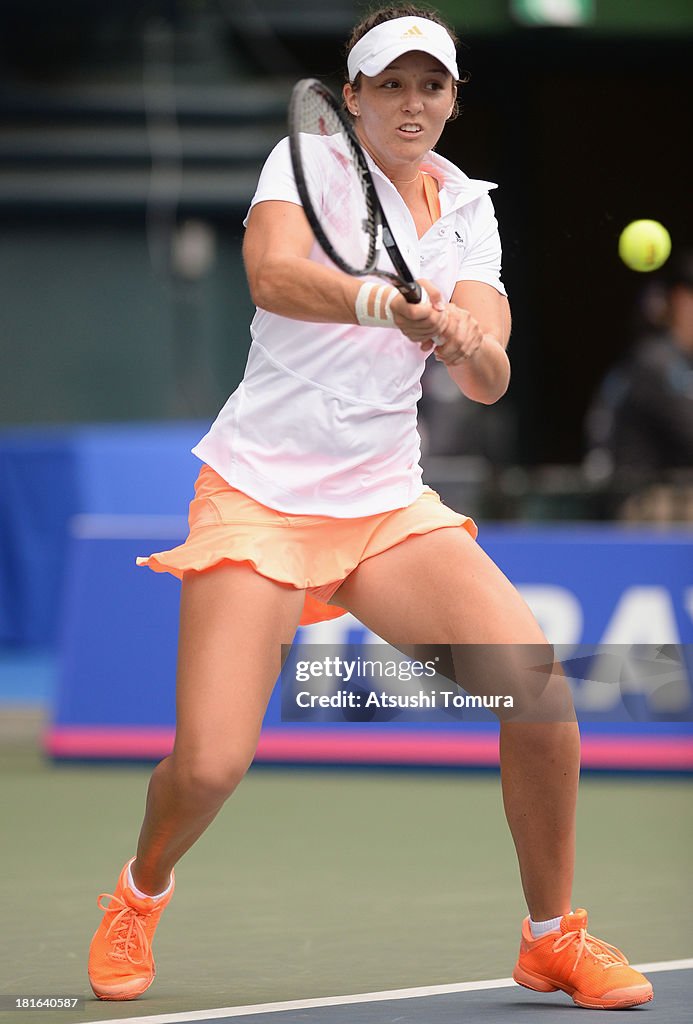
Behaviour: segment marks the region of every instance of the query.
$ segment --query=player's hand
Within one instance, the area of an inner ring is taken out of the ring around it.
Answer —
[[[429,280],[418,280],[419,285],[425,290],[428,300],[417,304],[409,303],[399,292],[392,301],[391,308],[396,327],[412,341],[420,345],[425,352],[432,347],[434,337],[444,329],[448,320],[448,307],[439,289]]]
[[[483,339],[483,332],[478,322],[468,311],[453,304],[446,304],[447,320],[442,329],[436,332],[436,346],[433,354],[437,360],[449,366],[459,365],[471,359],[481,347]]]

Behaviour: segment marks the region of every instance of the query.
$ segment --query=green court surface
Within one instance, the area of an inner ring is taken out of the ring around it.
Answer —
[[[102,1019],[505,977],[512,971],[524,909],[512,843],[503,818],[499,781],[495,774],[433,773],[254,769],[209,831],[177,867],[177,892],[156,937],[158,977],[146,996],[132,1003],[100,1003],[91,997],[86,976],[87,947],[99,919],[96,895],[111,890],[123,861],[133,853],[150,769],[137,767],[49,766],[25,747],[0,748],[0,793],[3,811],[1,992],[32,995],[70,994],[88,997],[85,1009],[77,1014],[45,1011],[34,1017],[47,1023]],[[693,890],[689,881],[693,849],[692,782],[687,780],[587,776],[581,786],[579,850],[575,903],[590,909],[590,930],[623,949],[634,963],[688,957],[693,949]],[[22,1012],[4,1012],[0,1021],[14,1024],[31,1019]]]

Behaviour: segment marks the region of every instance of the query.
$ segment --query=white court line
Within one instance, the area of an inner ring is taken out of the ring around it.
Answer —
[[[219,1017],[236,1018],[255,1014],[274,1013],[285,1011],[403,999],[421,998],[447,994],[513,987],[517,984],[511,978],[488,980],[338,996],[230,1007],[170,1014],[153,1015],[86,1022],[82,1024],[183,1024],[188,1021],[203,1021]],[[693,969],[693,958],[633,965],[636,970],[648,973],[678,970]]]

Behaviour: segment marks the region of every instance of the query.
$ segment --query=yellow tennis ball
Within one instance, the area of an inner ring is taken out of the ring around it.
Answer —
[[[660,268],[667,260],[671,251],[671,238],[666,228],[659,222],[647,219],[631,222],[622,232],[619,239],[618,249],[620,257],[630,269],[641,272],[648,272]]]

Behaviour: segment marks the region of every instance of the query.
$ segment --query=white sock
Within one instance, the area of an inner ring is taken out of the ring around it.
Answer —
[[[137,888],[134,882],[131,870],[131,868],[134,859],[128,864],[128,886],[137,897],[143,899],[153,899],[157,900],[163,898],[170,892],[173,883],[172,878],[168,886],[162,893],[155,895],[146,894]]]
[[[537,938],[552,931],[558,931],[560,928],[560,924],[563,915],[549,920],[537,922],[533,921],[530,916],[530,927],[533,938]]]

